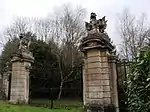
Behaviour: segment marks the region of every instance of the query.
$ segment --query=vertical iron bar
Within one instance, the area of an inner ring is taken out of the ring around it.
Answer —
[[[51,90],[50,89],[51,93],[51,107],[50,107],[52,110],[53,106],[53,100],[52,96],[53,98],[52,92],[53,88],[50,88]]]
[[[117,93],[119,90],[119,78],[118,80],[119,76],[119,72],[118,69],[119,65],[118,67],[118,61],[117,63],[118,59],[115,63],[116,65],[116,69],[117,81]],[[120,101],[119,92],[118,94],[118,100],[119,112],[120,110],[120,104],[119,99]]]
[[[11,73],[10,72],[9,77],[8,81],[9,79],[8,91],[8,100],[10,100],[11,92],[11,80],[12,76],[11,78]]]
[[[124,69],[125,77],[125,82],[127,80],[127,76],[126,65],[126,61],[125,60],[123,61],[124,65]]]
[[[127,76],[126,63],[127,63],[126,60],[123,61],[124,67],[125,80],[126,92],[125,91],[126,95],[125,93],[126,97],[126,99],[127,105],[126,103],[127,107],[127,112],[128,110],[128,92],[127,94],[128,90],[127,81]]]

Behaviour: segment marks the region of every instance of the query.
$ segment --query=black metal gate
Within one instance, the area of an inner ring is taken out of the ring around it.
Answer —
[[[60,89],[60,81],[59,84],[57,84],[56,79],[61,77],[59,75],[58,69],[50,69],[49,72],[50,78],[49,76],[48,80],[43,79],[41,83],[39,80],[39,82],[42,86],[42,82],[46,81],[44,82],[45,86],[38,87],[34,88],[33,83],[33,79],[36,84],[38,80],[34,79],[31,76],[30,79],[30,100],[29,104],[35,106],[39,106],[51,108],[66,108],[67,105],[68,109],[70,107],[81,107],[82,105],[82,101],[83,97],[82,95],[83,91],[82,82],[82,65],[74,68],[75,73],[72,74],[79,76],[78,77],[77,82],[70,83],[69,80],[66,84],[65,82],[62,89],[62,96],[60,100],[58,100],[58,96]],[[60,77],[57,77],[58,76]],[[77,86],[74,86],[75,85]]]
[[[128,69],[127,68],[129,67],[130,63],[126,60],[120,60],[122,61],[118,60],[116,64],[117,66],[117,76],[118,90],[118,94],[119,104],[119,108],[120,112],[128,112],[128,103],[127,99],[128,97],[126,91],[127,93],[127,85],[126,80],[127,82],[127,73]]]

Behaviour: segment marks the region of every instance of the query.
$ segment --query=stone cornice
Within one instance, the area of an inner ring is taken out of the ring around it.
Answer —
[[[81,52],[85,52],[86,50],[95,48],[108,49],[110,51],[111,51],[115,48],[110,42],[110,40],[107,34],[103,33],[99,34],[101,33],[97,33],[93,34],[88,34],[88,36],[82,38],[81,43],[79,47],[79,50],[80,48]]]

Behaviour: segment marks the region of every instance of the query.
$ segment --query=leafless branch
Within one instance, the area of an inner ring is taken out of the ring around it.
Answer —
[[[127,11],[125,11],[125,13],[124,11],[120,17],[119,15],[119,22],[118,27],[119,25],[118,29],[120,29],[119,32],[120,36],[122,40],[122,43],[120,47],[120,50],[123,56],[124,57],[129,60],[134,58],[137,54],[137,51],[142,48],[142,47],[146,45],[145,40],[147,39],[149,30],[147,29],[149,29],[146,25],[146,16],[145,18],[144,13],[139,19],[132,15]]]

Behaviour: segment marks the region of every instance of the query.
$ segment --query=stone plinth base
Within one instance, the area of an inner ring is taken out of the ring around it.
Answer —
[[[89,105],[85,107],[87,111],[88,112],[116,112],[116,110],[115,106],[110,104],[111,105],[105,105],[93,104],[89,104]]]

